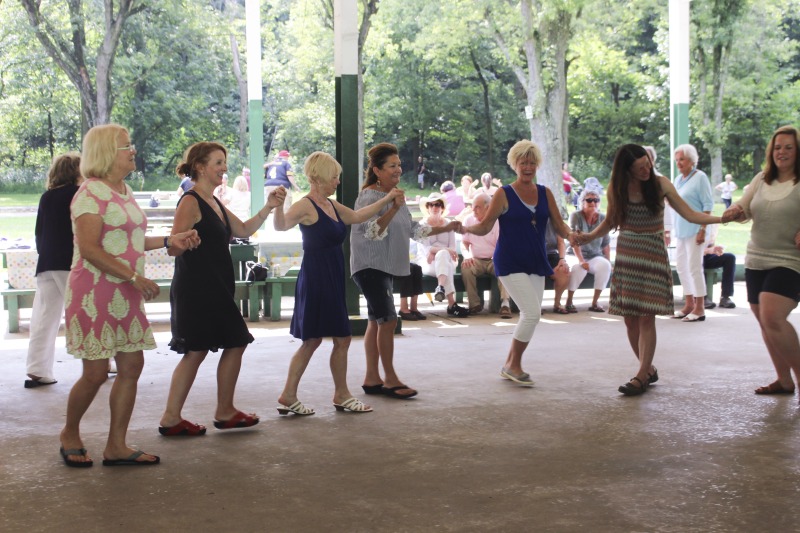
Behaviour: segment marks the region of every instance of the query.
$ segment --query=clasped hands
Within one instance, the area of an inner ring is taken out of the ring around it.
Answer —
[[[271,208],[275,208],[283,205],[285,199],[288,192],[284,186],[278,186],[269,193],[267,200],[266,205]]]
[[[738,222],[742,222],[746,221],[747,217],[742,206],[734,204],[723,212],[721,219],[722,223],[726,223],[734,221]]]
[[[174,234],[170,238],[170,247],[173,247],[180,251],[192,250],[196,248],[202,243],[196,229],[192,229],[184,232]]]

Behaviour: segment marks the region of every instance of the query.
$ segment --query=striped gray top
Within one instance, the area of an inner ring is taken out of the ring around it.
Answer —
[[[350,238],[351,248],[350,266],[352,275],[367,268],[378,270],[398,277],[410,275],[410,260],[409,239],[421,237],[429,228],[414,221],[406,205],[403,205],[393,217],[381,238],[372,237],[376,226],[375,221],[391,208],[391,203],[367,222],[352,225]],[[355,203],[354,209],[357,210],[381,200],[387,194],[376,190],[368,188],[361,191]]]

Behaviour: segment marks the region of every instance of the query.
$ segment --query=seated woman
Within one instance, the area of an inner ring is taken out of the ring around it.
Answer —
[[[427,317],[418,310],[418,296],[424,293],[422,279],[422,268],[417,264],[412,262],[410,265],[410,275],[395,278],[399,286],[400,298],[400,307],[399,316],[404,320],[409,321],[426,320]]]
[[[568,251],[568,262],[570,266],[570,276],[566,306],[567,311],[571,313],[578,313],[573,303],[573,295],[587,274],[591,272],[594,276],[594,295],[589,310],[595,312],[605,312],[605,308],[599,305],[598,298],[607,285],[611,275],[610,250],[610,240],[607,234],[601,237],[580,246],[570,247]],[[594,230],[606,217],[599,211],[600,195],[595,189],[587,189],[582,192],[579,198],[581,209],[572,213],[570,220],[570,225],[574,232],[588,233]]]
[[[473,192],[473,196],[477,194],[479,191],[484,192],[491,197],[502,185],[502,183],[499,179],[493,178],[489,172],[484,172],[481,176],[480,180],[472,183],[471,188]]]
[[[473,182],[473,178],[468,175],[464,175],[461,179],[461,186],[456,189],[457,194],[462,197],[465,202],[471,201],[475,194],[475,190],[471,187]]]
[[[416,261],[422,268],[423,274],[437,277],[438,283],[434,296],[435,301],[442,302],[446,297],[448,302],[447,313],[449,315],[463,318],[469,315],[469,310],[456,304],[455,299],[454,275],[458,261],[458,255],[456,251],[455,232],[449,231],[430,236],[422,240],[419,245]],[[444,217],[445,207],[444,197],[437,193],[432,193],[429,197],[420,201],[420,208],[424,216],[423,222],[434,228],[447,225],[449,221]]]
[[[250,215],[251,209],[251,195],[246,178],[242,174],[234,180],[231,202],[227,206],[240,220],[245,221],[252,217]]]
[[[448,180],[441,184],[440,190],[448,207],[448,213],[450,216],[457,217],[462,213],[465,207],[465,203],[463,197],[458,194],[456,190],[455,185],[452,181]]]

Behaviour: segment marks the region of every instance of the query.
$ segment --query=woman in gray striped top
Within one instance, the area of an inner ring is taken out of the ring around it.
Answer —
[[[407,399],[417,395],[417,391],[405,385],[398,377],[393,367],[394,335],[397,319],[393,293],[393,277],[409,276],[409,237],[418,240],[427,236],[449,231],[459,231],[460,223],[456,221],[434,228],[414,221],[405,203],[394,203],[384,208],[375,216],[365,223],[351,225],[351,270],[353,278],[367,301],[369,322],[364,338],[366,357],[366,374],[363,387],[366,394],[381,394],[394,398]],[[398,185],[402,172],[401,163],[396,146],[388,143],[380,143],[369,150],[365,182],[354,206],[356,210],[379,201]],[[380,376],[379,361],[384,368],[384,378]]]

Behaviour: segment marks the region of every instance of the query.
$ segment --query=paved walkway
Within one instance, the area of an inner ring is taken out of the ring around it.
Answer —
[[[166,313],[154,317],[158,349],[147,354],[128,441],[162,457],[162,465],[150,468],[110,468],[99,465],[108,422],[107,395],[113,379],[102,390],[83,423],[84,442],[97,463],[84,471],[64,467],[57,452],[69,387],[79,375],[80,364],[65,354],[60,337],[56,385],[32,390],[22,388],[27,334],[5,335],[0,350],[0,522],[4,531],[557,531],[626,532],[799,531],[797,496],[800,485],[800,412],[797,396],[761,397],[752,394],[755,386],[772,382],[773,374],[755,323],[744,303],[744,287],[737,283],[736,310],[709,310],[706,323],[687,324],[665,318],[658,320],[659,344],[656,360],[661,379],[644,397],[624,398],[615,391],[636,369],[620,318],[586,312],[588,297],[577,301],[581,313],[567,316],[546,314],[525,357],[525,368],[537,380],[534,388],[520,388],[498,377],[514,322],[486,315],[456,321],[447,318],[440,304],[425,322],[406,323],[396,343],[400,376],[421,393],[411,401],[366,397],[376,412],[360,415],[337,413],[331,405],[332,387],[327,361],[330,342],[324,342],[301,383],[300,399],[318,412],[312,417],[279,417],[274,409],[296,341],[288,335],[288,322],[262,322],[251,328],[257,340],[247,351],[237,394],[238,406],[261,414],[262,423],[249,430],[221,432],[211,427],[207,436],[193,439],[166,439],[156,432],[176,358],[166,347],[169,335]],[[199,374],[184,413],[187,418],[211,426],[215,394],[215,356],[211,354]],[[350,352],[350,390],[360,398],[364,363],[362,339],[354,339]],[[800,312],[791,321],[800,329]]]

